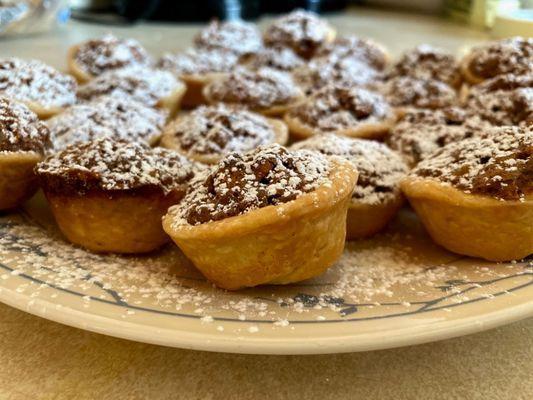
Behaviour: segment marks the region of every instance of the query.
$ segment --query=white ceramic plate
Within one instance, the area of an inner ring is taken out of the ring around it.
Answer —
[[[232,293],[219,290],[206,282],[175,247],[170,245],[157,254],[138,258],[94,255],[69,245],[59,235],[43,200],[38,196],[19,214],[0,215],[0,300],[9,305],[42,317],[86,330],[139,341],[177,347],[225,352],[279,354],[329,353],[381,349],[438,340],[485,330],[533,315],[533,261],[496,264],[451,254],[433,244],[424,232],[415,216],[408,210],[403,211],[387,232],[373,239],[348,244],[344,255],[339,263],[319,279],[285,287],[265,287]]]

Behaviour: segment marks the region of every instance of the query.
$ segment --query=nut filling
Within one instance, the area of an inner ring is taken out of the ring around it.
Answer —
[[[301,142],[296,143],[292,148],[314,150],[326,155],[333,155],[342,157],[351,162],[359,173],[358,181],[352,196],[354,201],[366,204],[380,204],[397,198],[400,194],[400,180],[407,174],[407,167],[399,155],[391,150],[385,145],[381,143],[367,140],[342,137],[332,134],[328,134],[321,136],[316,136]]]
[[[136,40],[130,39],[119,39],[112,35],[107,35],[99,39],[95,39],[84,42],[78,48],[74,56],[76,64],[80,66],[82,70],[89,73],[94,76],[98,76],[107,71],[132,66],[148,66],[151,62],[150,57],[143,47]]]
[[[245,152],[265,144],[272,143],[275,139],[275,132],[268,120],[260,115],[232,107],[228,107],[221,104],[216,106],[203,106],[180,118],[166,128],[165,135],[172,135],[183,151],[188,154],[219,155],[231,152]]]
[[[195,46],[199,48],[210,49],[220,49],[229,51],[239,55],[255,53],[262,48],[262,40],[260,32],[254,24],[238,20],[223,22],[213,21],[204,29],[199,32],[194,39]]]
[[[104,191],[108,193],[150,193],[154,192],[166,194],[176,191],[181,191],[185,195],[187,184],[194,176],[197,170],[194,164],[178,154],[165,149],[157,148],[152,149],[143,144],[104,138],[91,142],[70,146],[64,150],[49,157],[37,165],[36,172],[42,185],[47,191],[59,194],[81,194]]]
[[[525,200],[525,196],[533,193],[533,130],[530,126],[526,128],[514,127],[496,127],[481,136],[450,144],[430,158],[420,163],[412,173],[417,176],[435,178],[441,181],[467,193],[488,196],[502,200]]]
[[[50,132],[44,123],[39,120],[36,114],[23,104],[12,101],[4,97],[0,97],[0,153],[5,152],[36,152],[42,156],[51,145],[50,140]]]
[[[392,105],[398,107],[410,107],[434,109],[442,108],[454,105],[457,101],[456,92],[446,83],[435,80],[425,80],[408,77],[397,77],[390,80],[385,83],[383,88],[385,96]]]
[[[199,49],[189,49],[184,52],[176,54],[167,53],[160,58],[157,64],[159,68],[172,72],[179,76],[186,75],[202,75],[210,73],[230,72],[237,63],[239,58],[236,54],[220,49],[205,50]]]
[[[295,199],[302,194],[310,192],[322,185],[331,183],[328,177],[329,173],[329,163],[326,157],[318,153],[306,150],[290,151],[279,145],[262,146],[251,152],[243,154],[231,153],[215,166],[201,183],[177,206],[180,219],[176,224],[185,224],[196,225],[212,221],[217,221],[230,217],[244,214],[250,211],[271,205],[278,205]]]
[[[391,110],[388,104],[380,94],[371,92],[361,88],[336,85],[330,85],[321,90],[314,95],[306,102],[292,109],[289,113],[290,116],[296,118],[303,123],[324,132],[330,132],[357,127],[360,123],[370,123],[381,122],[391,117]]]
[[[304,65],[304,60],[300,57],[290,48],[265,48],[259,52],[245,59],[244,63],[248,68],[257,69],[264,67],[276,69],[282,71],[287,71],[289,72]]]
[[[207,97],[212,101],[241,104],[253,108],[267,108],[279,105],[286,105],[296,100],[300,94],[300,90],[294,82],[289,74],[269,68],[262,68],[256,71],[250,71],[242,69],[236,70],[225,78],[215,81],[206,87]]]

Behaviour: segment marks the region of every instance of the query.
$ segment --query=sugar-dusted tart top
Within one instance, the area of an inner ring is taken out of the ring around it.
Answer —
[[[304,59],[297,55],[291,48],[283,47],[268,47],[244,59],[245,63],[248,68],[254,69],[258,69],[265,67],[289,72],[297,68],[302,67],[305,63]]]
[[[385,96],[392,105],[398,107],[409,107],[435,109],[451,106],[458,102],[455,90],[446,83],[432,79],[419,79],[407,76],[401,76],[390,79],[383,85],[382,90]]]
[[[37,60],[24,60],[17,58],[4,58],[0,60],[0,96],[4,96],[16,100],[27,103],[34,103],[46,108],[50,108],[65,107],[76,102],[76,93],[77,85],[74,79],[68,75],[63,74],[51,67]]]
[[[89,142],[72,145],[61,151],[48,157],[36,166],[36,172],[42,185],[47,191],[59,194],[81,194],[97,191],[103,191],[111,193],[130,192],[160,192],[164,194],[174,191],[180,191],[185,192],[188,182],[194,177],[198,170],[197,166],[179,154],[162,148],[151,148],[144,144],[106,138],[102,138]]]
[[[294,144],[292,149],[305,149],[314,150],[326,155],[340,156],[351,162],[359,173],[358,181],[352,196],[354,201],[366,204],[380,204],[396,199],[400,194],[400,180],[406,175],[408,168],[400,156],[384,144],[374,141],[344,137],[331,134],[319,135]]]
[[[318,49],[315,55],[316,57],[335,56],[339,58],[350,58],[366,64],[377,70],[384,70],[387,65],[388,57],[383,47],[372,40],[351,35],[336,38],[333,42],[326,43]]]
[[[392,130],[386,141],[389,146],[400,153],[408,164],[412,167],[449,143],[465,139],[481,133],[491,125],[484,122],[463,109],[456,107],[450,107],[444,109],[436,110],[414,109],[409,111]]]
[[[127,97],[121,97],[103,96],[90,102],[78,104],[70,107],[58,115],[50,119],[46,122],[55,140],[56,148],[63,148],[70,144],[78,142],[85,142],[102,137],[108,137],[130,141],[138,141],[150,143],[156,140],[160,135],[166,120],[166,113]]]
[[[186,224],[197,225],[208,222],[221,220],[230,217],[244,214],[250,211],[271,205],[278,205],[295,199],[302,194],[310,192],[322,185],[331,184],[329,177],[330,164],[327,158],[319,153],[307,150],[300,150],[290,151],[280,145],[275,144],[263,146],[244,154],[230,153],[215,166],[210,171],[205,177],[186,197],[177,207],[178,225]]]
[[[477,114],[482,118],[495,125],[508,125],[533,124],[533,73],[526,75],[515,75],[511,74],[501,75],[495,77],[487,80],[471,88],[465,105],[473,112]]]
[[[132,66],[147,66],[151,64],[151,58],[139,42],[133,39],[120,39],[111,34],[108,34],[103,37],[89,40],[79,44],[74,54],[74,60],[77,66],[86,72],[94,76],[98,76],[107,71]]]
[[[467,193],[486,196],[503,200],[524,200],[526,195],[530,195],[533,191],[533,127],[493,127],[482,135],[449,144],[437,153],[423,161],[413,170],[412,175],[416,177],[427,177],[434,178]]]
[[[517,75],[531,73],[533,72],[533,38],[515,37],[486,44],[473,48],[468,58],[468,63],[467,67],[470,72],[476,76],[486,79],[503,74],[511,73]]]
[[[166,53],[158,60],[157,65],[160,68],[174,73],[179,76],[186,75],[203,75],[211,73],[219,73],[232,71],[239,59],[238,55],[223,49],[189,49],[181,53]]]
[[[288,115],[292,118],[296,118],[301,123],[322,132],[332,132],[349,129],[354,129],[363,123],[377,123],[386,121],[392,118],[392,111],[384,97],[378,93],[372,92],[362,88],[339,85],[328,85],[317,92],[307,100],[290,110]]]
[[[432,79],[444,82],[452,86],[456,86],[460,80],[459,64],[454,55],[445,51],[426,44],[422,44],[404,53],[401,57],[392,67],[390,74],[391,77],[398,76],[408,76],[419,79]]]
[[[34,152],[43,155],[50,146],[50,133],[45,124],[38,119],[37,115],[30,110],[27,106],[21,103],[11,100],[6,97],[0,97],[0,153],[5,152]]]
[[[263,37],[264,41],[267,46],[277,46],[290,47],[297,53],[303,57],[307,58],[313,55],[317,48],[324,43],[330,38],[332,31],[332,27],[326,21],[322,19],[315,13],[299,9],[292,12],[275,20],[266,30]]]
[[[210,23],[195,36],[194,41],[194,45],[199,48],[210,49],[220,49],[229,51],[239,55],[252,54],[260,50],[263,46],[261,34],[255,24],[239,20],[234,20],[222,22],[215,20]]]
[[[143,67],[131,67],[107,72],[97,77],[79,88],[78,93],[78,97],[83,100],[92,100],[98,97],[105,95],[113,96],[123,98],[125,97],[134,99],[140,102],[154,107],[161,99],[171,95],[176,90],[180,87],[180,82],[175,78],[173,74],[167,71]]]
[[[276,133],[272,124],[264,116],[239,108],[220,104],[212,106],[202,106],[187,114],[179,117],[165,128],[165,137],[171,136],[173,144],[177,145],[182,152],[193,155],[222,155],[232,152],[245,152],[265,144],[273,143],[276,138]]]
[[[290,74],[269,68],[261,68],[256,71],[240,68],[218,80],[214,81],[206,87],[206,94],[209,100],[213,102],[218,102],[240,104],[252,108],[267,108],[279,105],[287,105],[295,101],[301,96],[301,92],[299,88],[293,80]]]

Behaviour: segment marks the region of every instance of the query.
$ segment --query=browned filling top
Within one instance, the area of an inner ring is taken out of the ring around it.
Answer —
[[[77,85],[74,79],[70,75],[63,74],[51,67],[37,60],[24,60],[16,58],[5,58],[0,60],[0,95],[19,101],[35,103],[43,107],[64,107],[76,103],[76,93]]]
[[[426,80],[403,76],[394,78],[385,83],[384,89],[384,93],[386,97],[393,106],[400,106],[404,107],[409,106],[420,108],[436,109],[447,107],[453,105],[457,102],[457,97],[455,91],[446,83],[435,80]]]
[[[383,144],[375,141],[343,137],[332,134],[324,134],[296,143],[292,148],[314,150],[326,155],[334,155],[343,157],[354,165],[359,174],[358,181],[352,196],[354,200],[367,204],[377,204],[391,201],[400,195],[399,181],[407,174],[407,167],[399,155]]]
[[[315,56],[318,57],[332,56],[333,55],[340,58],[350,58],[366,64],[378,70],[384,70],[387,65],[388,58],[382,47],[371,40],[362,38],[355,36],[344,36],[336,39],[333,42],[325,44],[318,49]]]
[[[50,137],[50,133],[46,125],[39,120],[36,114],[31,111],[28,107],[21,103],[12,101],[5,97],[0,97],[0,152],[8,152],[31,151],[43,155],[47,149],[51,147]]]
[[[232,70],[238,62],[239,58],[237,54],[221,49],[190,49],[181,53],[173,54],[167,53],[158,60],[157,67],[164,69],[179,75],[199,75],[211,73],[228,72]]]
[[[409,165],[414,166],[449,143],[462,140],[481,133],[490,126],[478,118],[472,116],[463,109],[455,107],[444,108],[446,109],[434,110],[417,109],[409,111],[393,129],[387,140],[387,144],[402,155]]]
[[[153,192],[165,194],[176,191],[186,192],[188,182],[194,177],[197,167],[181,155],[165,149],[157,148],[152,149],[145,144],[103,138],[89,142],[73,145],[60,152],[50,156],[36,166],[36,172],[42,185],[46,191],[61,194],[83,194],[93,192],[119,193]]]
[[[504,200],[524,200],[526,195],[533,193],[533,129],[529,127],[496,127],[482,135],[459,142],[451,143],[433,156],[421,162],[413,172],[415,176],[432,177],[449,184],[467,193],[482,195]]]
[[[181,219],[178,224],[184,224],[196,225],[212,221],[217,221],[230,217],[244,214],[253,210],[271,205],[278,205],[295,199],[301,195],[313,191],[318,187],[330,182],[328,178],[329,170],[329,162],[323,155],[305,150],[290,151],[278,145],[264,146],[245,154],[231,153],[212,169],[206,177],[184,200],[179,206],[179,215]]]
[[[533,74],[519,76],[510,74],[505,74],[488,80],[472,88],[467,100],[467,106],[474,112],[484,119],[495,125],[510,125],[529,124],[533,123]]]
[[[75,55],[75,61],[83,70],[94,76],[98,76],[104,72],[115,69],[138,65],[145,66],[151,64],[151,58],[143,47],[135,39],[119,39],[109,34],[101,38],[89,40],[79,45]]]
[[[304,60],[295,53],[291,48],[281,47],[268,47],[249,57],[244,59],[246,66],[253,69],[259,69],[263,67],[271,68],[283,71],[291,71],[304,65]]]
[[[267,29],[264,35],[264,41],[267,46],[277,46],[290,47],[301,56],[305,58],[311,57],[318,47],[326,41],[332,29],[327,22],[314,13],[302,10],[296,10],[289,14],[279,18],[272,23]]]
[[[274,142],[276,137],[274,129],[267,119],[260,115],[245,110],[220,104],[215,106],[203,106],[198,108],[190,113],[179,118],[165,129],[165,135],[172,135],[182,150],[189,154],[214,155],[221,155],[231,152],[245,152],[262,145]]]
[[[179,84],[173,74],[167,71],[160,70],[142,67],[131,67],[107,72],[90,81],[90,82],[80,87],[78,91],[78,98],[85,100],[91,100],[104,95],[114,96],[122,98],[131,98],[140,102],[151,106],[155,106],[159,100],[172,94],[172,92],[178,88]]]
[[[297,106],[291,110],[289,115],[299,120],[303,123],[324,132],[331,132],[344,129],[355,128],[362,123],[382,122],[391,117],[391,110],[388,104],[385,100],[382,95],[361,88],[338,85],[330,85],[317,92],[304,103]]]
[[[254,24],[239,20],[235,20],[222,22],[214,20],[203,29],[195,36],[194,41],[195,46],[199,48],[212,49],[218,49],[227,50],[239,55],[246,54],[252,54],[260,50],[262,46],[262,38],[260,32]]]
[[[533,72],[533,38],[514,37],[495,42],[475,48],[472,51],[468,67],[471,72],[475,75],[487,79],[502,74],[511,73],[519,75]]]
[[[460,79],[460,75],[457,61],[453,55],[442,50],[433,47],[429,45],[420,45],[405,53],[392,68],[390,75],[391,77],[398,76],[408,76],[419,79],[432,79],[444,82],[452,86],[456,86]]]
[[[206,87],[207,96],[212,101],[216,101],[226,103],[237,103],[252,108],[267,108],[278,105],[287,105],[298,99],[301,93],[298,87],[294,82],[289,74],[269,68],[262,68],[256,71],[251,71],[243,69],[239,69],[225,77],[215,81]]]

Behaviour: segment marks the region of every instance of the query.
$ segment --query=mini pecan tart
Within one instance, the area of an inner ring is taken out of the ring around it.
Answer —
[[[17,207],[34,194],[37,189],[37,184],[33,170],[34,166],[43,159],[45,153],[50,146],[50,132],[44,123],[39,121],[38,116],[22,103],[15,102],[5,97],[0,97],[0,211]]]
[[[262,68],[256,71],[252,71],[241,68],[224,77],[214,81],[204,88],[204,95],[210,104],[219,103],[225,103],[243,106],[260,113],[270,116],[280,115],[299,102],[304,98],[304,94],[291,77],[290,74],[268,68]]]
[[[257,53],[241,59],[241,63],[248,68],[255,70],[265,67],[274,69],[286,72],[290,72],[305,65],[305,60],[296,54],[291,48],[281,47],[267,47]]]
[[[398,61],[393,65],[389,74],[390,77],[405,76],[426,80],[435,80],[444,82],[455,88],[460,88],[462,81],[462,77],[460,72],[459,63],[453,54],[426,44],[422,44],[404,53]]]
[[[139,42],[133,39],[120,39],[110,34],[108,34],[100,38],[88,40],[73,46],[69,50],[67,56],[67,61],[70,73],[81,83],[85,83],[91,79],[108,71],[127,67],[138,66],[149,66],[152,62],[151,58]]]
[[[440,81],[434,80],[419,79],[406,76],[394,77],[376,88],[383,93],[385,97],[394,108],[399,117],[412,108],[431,109],[433,110],[456,105],[458,102],[458,98],[456,92],[452,87],[445,83]]]
[[[156,107],[164,109],[171,115],[178,110],[186,88],[185,84],[179,80],[171,72],[143,67],[130,67],[107,72],[93,79],[84,85],[80,87],[77,94],[79,99],[86,101],[93,100],[104,95],[123,98],[125,97],[130,98],[152,107]]]
[[[204,50],[200,49],[189,49],[184,52],[175,54],[167,53],[160,58],[157,65],[160,68],[171,72],[186,84],[187,89],[182,101],[182,106],[190,108],[207,102],[203,95],[203,90],[206,85],[215,79],[220,78],[223,74],[231,72],[237,64],[239,60],[239,56],[231,52],[225,50],[219,49]]]
[[[339,85],[328,85],[310,97],[304,102],[294,107],[286,113],[284,119],[289,128],[291,135],[297,138],[304,138],[325,133],[334,133],[347,136],[374,139],[381,138],[387,134],[395,122],[395,117],[392,109],[382,95],[362,88]]]
[[[450,107],[445,109],[435,110],[413,109],[406,113],[391,131],[390,135],[386,139],[386,143],[394,150],[400,153],[408,164],[413,167],[449,143],[469,138],[484,131],[491,125],[476,117],[459,107]]]
[[[322,57],[335,56],[339,58],[347,58],[359,61],[367,65],[376,70],[381,71],[385,70],[390,60],[390,56],[384,46],[370,39],[362,38],[351,35],[336,38],[333,42],[327,43],[320,47],[316,52],[315,57]]]
[[[351,162],[359,173],[358,181],[352,196],[347,215],[347,239],[352,240],[367,237],[375,234],[382,230],[397,213],[404,201],[400,188],[400,180],[406,176],[408,168],[399,155],[380,142],[343,137],[332,134],[319,135],[297,143],[292,146],[293,149],[305,149],[314,150],[326,155],[340,156]]]
[[[431,236],[436,242],[451,251],[461,254],[496,261],[507,261],[526,257],[533,253],[533,131],[531,127],[495,127],[483,135],[450,144],[434,155],[420,163],[402,183],[402,189]]]
[[[310,59],[319,47],[334,40],[336,35],[335,30],[324,20],[320,18],[317,14],[299,9],[294,11],[275,20],[266,30],[263,36],[264,43],[268,46],[273,47],[279,46],[292,48],[299,56]]]
[[[278,145],[264,146],[245,154],[231,153],[221,160],[181,203],[171,208],[163,220],[164,229],[185,254],[206,277],[222,288],[232,290],[264,284],[286,284],[311,278],[324,272],[341,256],[344,247],[346,230],[346,213],[357,178],[357,173],[351,164],[342,158],[334,157],[330,159],[319,153],[306,150],[290,151]]]
[[[465,56],[461,62],[461,71],[466,81],[471,84],[476,84],[499,75],[506,74],[520,75],[533,73],[533,38],[513,37],[475,47]]]
[[[189,182],[199,170],[195,165],[177,153],[160,148],[152,149],[142,143],[129,143],[125,141],[102,138],[94,141],[70,146],[60,152],[50,156],[36,166],[36,173],[60,229],[69,241],[95,252],[133,253],[142,253],[154,250],[166,243],[168,239],[161,226],[161,218],[170,206],[179,202],[185,195],[189,187]]]
[[[284,123],[278,120],[267,118],[255,113],[246,110],[221,104],[213,106],[202,106],[187,114],[183,114],[167,125],[161,140],[162,146],[179,152],[191,159],[207,164],[214,164],[219,162],[222,157],[232,152],[243,153],[254,149],[262,145],[277,143],[284,145],[288,138],[288,130]]]
[[[86,142],[103,137],[108,137],[116,139],[122,139],[132,142],[142,142],[152,145],[156,144],[161,135],[167,116],[167,112],[150,107],[130,98],[122,97],[103,96],[90,102],[73,105],[60,114],[49,119],[46,123],[50,130],[54,139],[55,149],[62,149],[71,144],[81,142]]]
[[[21,102],[25,104],[42,119],[47,118],[60,112],[66,107],[76,103],[76,93],[77,85],[74,79],[37,60],[30,60],[28,61],[16,58],[5,58],[0,60],[0,95]]]
[[[195,47],[208,50],[219,49],[230,52],[240,56],[244,56],[258,52],[263,46],[261,34],[256,25],[251,23],[240,20],[232,20],[222,22],[215,20],[210,23],[195,36],[194,41]]]
[[[489,79],[478,85],[472,86],[466,99],[466,107],[474,113],[494,125],[518,125],[522,124],[529,125],[533,124],[533,73],[519,76],[510,74],[502,75]]]

